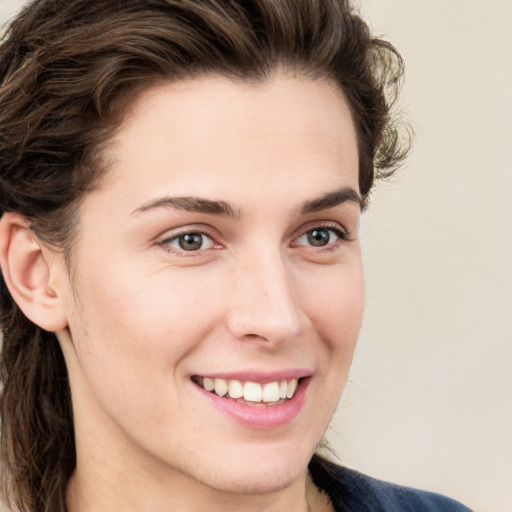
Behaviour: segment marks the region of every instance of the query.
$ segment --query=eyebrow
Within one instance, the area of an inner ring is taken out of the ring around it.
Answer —
[[[216,215],[224,215],[235,219],[240,217],[240,212],[236,210],[226,202],[196,197],[174,197],[167,196],[149,201],[133,211],[131,215],[136,215],[154,209],[170,207],[187,211],[201,213]]]
[[[336,191],[332,192],[311,200],[304,203],[301,209],[301,214],[306,214],[313,213],[334,207],[347,202],[354,202],[359,205],[359,207],[362,211],[364,204],[361,195],[355,190],[349,187],[345,187]]]
[[[133,211],[131,215],[137,215],[153,209],[166,208],[174,208],[197,213],[202,213],[214,215],[223,215],[235,219],[241,219],[241,214],[240,210],[234,208],[227,202],[220,200],[212,200],[204,198],[190,196],[178,197],[165,196],[145,203],[140,207]],[[302,206],[300,211],[301,215],[313,213],[334,207],[349,201],[354,202],[362,209],[363,207],[363,200],[358,192],[349,187],[345,187],[339,190],[325,194],[317,198],[305,202]]]

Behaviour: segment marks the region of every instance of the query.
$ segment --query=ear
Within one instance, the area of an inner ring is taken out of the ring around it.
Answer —
[[[67,325],[64,305],[62,299],[62,286],[58,283],[64,283],[63,274],[65,270],[61,255],[53,252],[41,244],[30,228],[30,222],[24,217],[18,213],[5,213],[0,220],[0,267],[6,284],[13,298],[28,319],[45,330],[54,332],[64,329]]]

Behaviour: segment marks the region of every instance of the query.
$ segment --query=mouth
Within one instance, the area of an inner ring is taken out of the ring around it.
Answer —
[[[198,375],[194,375],[191,380],[197,385],[205,390],[222,398],[242,404],[257,407],[274,406],[283,404],[292,399],[301,380],[296,378],[277,380],[272,382],[262,383],[250,381],[243,381],[236,379],[231,379],[204,377]]]

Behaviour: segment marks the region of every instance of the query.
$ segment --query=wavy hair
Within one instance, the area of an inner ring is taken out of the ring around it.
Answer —
[[[409,145],[407,135],[402,136],[391,113],[403,72],[403,60],[391,44],[372,35],[368,26],[348,0],[36,0],[28,4],[8,26],[0,44],[0,213],[17,212],[28,218],[35,234],[43,241],[68,254],[76,225],[76,210],[83,196],[99,185],[109,167],[101,162],[102,149],[136,95],[157,83],[216,73],[239,80],[263,81],[279,68],[311,78],[327,78],[339,85],[349,103],[358,135],[360,191],[366,202],[375,179],[388,176],[402,163]],[[1,430],[0,453],[3,492],[10,506],[24,512],[65,512],[65,490],[76,463],[71,399],[66,368],[56,337],[28,320],[11,297],[0,276],[0,323],[3,335],[0,363],[0,408]]]

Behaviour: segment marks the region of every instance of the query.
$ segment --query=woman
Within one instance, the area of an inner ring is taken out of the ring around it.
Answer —
[[[361,322],[364,292],[358,225],[375,177],[387,176],[405,157],[389,112],[402,69],[402,60],[390,44],[374,38],[346,0],[132,0],[122,1],[39,0],[28,5],[11,26],[0,49],[0,170],[1,179],[0,264],[2,271],[2,458],[5,495],[13,508],[30,511],[149,510],[212,511],[468,510],[447,498],[382,483],[330,463],[315,455],[346,381]]]

